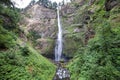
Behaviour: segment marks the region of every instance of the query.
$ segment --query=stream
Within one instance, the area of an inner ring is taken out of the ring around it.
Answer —
[[[69,70],[64,67],[65,63],[62,63],[58,62],[57,65],[58,69],[57,67],[56,72],[53,80],[70,80],[70,74]]]

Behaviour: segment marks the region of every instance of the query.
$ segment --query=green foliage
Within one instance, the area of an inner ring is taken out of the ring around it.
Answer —
[[[0,13],[0,24],[5,28],[8,30],[12,30],[13,31],[17,28],[18,28],[17,24],[20,18],[19,15],[18,10],[9,6],[6,6],[2,4],[0,2],[0,10],[1,8]],[[5,4],[9,4],[8,3],[3,1],[2,3],[4,2]],[[8,1],[9,1],[10,0],[8,0]]]
[[[29,35],[33,40],[35,40],[41,38],[41,34],[37,33],[39,32],[34,31],[30,30],[32,31],[29,31]],[[32,38],[32,37],[33,37],[34,38]]]
[[[31,45],[25,44],[27,45],[23,45],[24,41],[23,43],[17,36],[18,33],[16,33],[21,31],[18,27],[19,15],[18,10],[14,9],[10,0],[0,0],[0,34],[0,80],[52,80],[52,79],[54,75],[55,70],[55,66],[46,59],[39,54],[36,50],[31,47]],[[18,41],[19,39],[19,43]]]
[[[77,51],[79,46],[83,45],[82,44],[82,40],[81,39],[76,37],[77,35],[78,34],[71,35],[73,34],[67,34],[67,36],[65,36],[64,46],[63,50],[63,54],[68,57],[74,57],[76,55],[76,51]],[[70,35],[70,36],[69,37],[69,35]],[[68,45],[68,43],[69,43],[69,44]],[[82,45],[80,45],[80,44],[81,44]]]
[[[107,23],[103,23],[103,25],[101,25],[97,32],[98,32],[95,37],[96,38],[91,39],[88,44],[84,50],[80,50],[78,55],[80,57],[76,57],[73,63],[69,65],[71,66],[70,67],[71,73],[74,75],[70,78],[73,79],[80,80],[84,79],[82,80],[97,80],[95,79],[100,80],[119,80],[120,76],[120,71],[118,66],[120,65],[119,61],[118,56],[120,56],[120,52],[119,43],[120,45],[119,39],[115,39],[118,38],[117,36],[119,36],[120,39],[120,37],[119,34],[114,33],[110,27],[111,26]],[[114,44],[114,42],[117,42],[117,44]],[[75,74],[79,74],[79,76],[78,76]],[[119,29],[118,27],[117,29]],[[80,52],[81,51],[83,52]],[[78,65],[75,65],[76,64]]]
[[[0,25],[0,48],[4,48],[2,49],[7,48],[14,46],[15,44],[15,39],[14,35],[6,30],[2,27]]]
[[[55,9],[57,8],[57,3],[55,2],[52,3],[52,8]]]
[[[104,10],[103,7],[105,1],[101,1],[97,0],[95,4],[100,6],[98,10],[91,16],[92,18],[91,23],[90,21],[91,26],[95,29],[95,33],[96,33],[94,37],[89,40],[87,45],[81,48],[81,47],[79,47],[80,49],[76,52],[77,56],[75,58],[74,56],[73,62],[71,62],[68,66],[69,70],[70,69],[72,76],[71,75],[71,80],[119,80],[120,78],[120,43],[120,28],[119,19],[115,18],[111,18],[111,16],[114,17],[119,15],[119,13],[117,9],[119,9],[118,7],[109,13]],[[113,12],[117,10],[117,12]],[[116,20],[114,20],[114,19],[118,19]],[[113,19],[114,21],[113,23]]]
[[[63,46],[64,44],[63,53],[64,55],[70,58],[74,57],[76,55],[76,51],[77,51],[79,46],[84,45],[84,36],[83,38],[84,34],[84,27],[80,22],[79,25],[77,21],[76,23],[78,24],[72,24],[68,21],[69,20],[67,15],[67,17],[63,16],[65,18],[61,18],[63,19],[61,20],[63,24],[64,35],[64,39]],[[77,15],[76,16],[79,18]]]
[[[29,56],[30,52],[31,53],[26,45],[25,47],[21,47],[21,51],[23,56]]]
[[[12,4],[11,0],[0,0],[0,3],[10,7],[12,6],[13,8],[13,2]]]
[[[19,48],[19,46],[14,47],[6,51],[0,51],[0,80],[8,80],[6,79],[13,80],[28,80],[26,79],[33,80],[52,80],[53,76],[54,76],[55,66],[47,60],[40,55],[39,54],[39,53],[35,51],[32,47],[29,46],[31,45],[25,45],[28,47],[24,47],[26,48],[21,50],[21,48]],[[27,57],[25,52],[28,52],[26,53],[30,55],[28,56],[27,54]],[[24,53],[26,55],[23,55],[23,51]]]

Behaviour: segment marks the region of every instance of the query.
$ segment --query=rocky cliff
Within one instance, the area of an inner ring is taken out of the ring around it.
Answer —
[[[25,33],[30,40],[31,38],[36,49],[40,50],[42,52],[40,53],[50,57],[54,57],[50,54],[53,54],[54,50],[54,46],[56,30],[57,26],[56,25],[56,11],[51,9],[46,8],[43,6],[39,4],[35,4],[32,6],[30,6],[22,12],[23,19],[20,24],[22,29],[23,29]]]
[[[96,16],[97,11],[100,12],[98,11],[102,8],[104,8],[105,11],[109,11],[113,8],[118,4],[117,0],[113,1],[114,0],[106,0],[104,5],[102,5],[102,0],[101,3],[97,0],[88,0],[90,1],[84,0],[74,0],[74,1],[63,6],[61,8],[60,14],[62,23],[63,31],[63,54],[69,58],[70,58],[76,55],[76,53],[79,48],[80,47],[84,46],[88,43],[89,39],[93,38],[95,34],[95,30],[93,27],[94,24],[90,24],[93,19],[97,18],[92,16]],[[57,29],[56,12],[57,11],[46,8],[41,5],[37,4],[34,5],[26,9],[23,14],[23,19],[21,22],[21,28],[24,28],[25,31],[24,31],[30,39],[32,39],[33,42],[36,48],[40,50],[42,54],[43,54],[48,57],[53,57],[54,49],[55,42]],[[105,14],[104,16],[109,18],[109,14]],[[29,35],[28,33],[29,31]],[[102,12],[101,13],[102,15]]]
[[[85,40],[83,36],[84,35],[86,30],[86,25],[85,27],[81,21],[80,23],[80,20],[75,19],[80,17],[77,17],[78,13],[79,15],[79,7],[83,5],[84,5],[85,1],[83,0],[77,0],[71,3],[67,3],[69,4],[63,6],[61,9],[62,22],[64,31],[63,30],[64,40],[64,45],[63,54],[67,55],[65,56],[71,57],[75,56],[76,51],[77,51],[79,46],[81,46],[85,44],[84,40]]]
[[[95,14],[98,12],[99,14],[99,11],[102,7],[105,11],[107,11],[105,15],[102,15],[107,18],[112,15],[109,14],[109,11],[115,7],[117,4],[117,6],[119,5],[119,1],[117,0],[107,0],[103,1],[105,2],[103,6],[102,2],[101,0],[101,4],[99,0],[74,0],[73,2],[69,3],[66,5],[62,6],[61,11],[62,21],[64,32],[63,31],[64,37],[64,45],[63,54],[68,55],[66,56],[72,57],[74,56],[78,49],[78,47],[83,46],[84,46],[88,43],[89,39],[93,38],[95,34],[95,29],[93,27],[94,23],[92,23],[92,19],[93,20],[97,18],[92,16],[96,16],[99,17]],[[104,12],[103,13],[101,12],[100,14],[103,14]]]

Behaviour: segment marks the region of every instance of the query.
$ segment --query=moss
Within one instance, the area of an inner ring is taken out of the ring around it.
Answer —
[[[78,51],[78,47],[84,44],[84,38],[82,37],[84,34],[84,26],[81,21],[82,21],[81,16],[83,11],[81,13],[81,10],[83,10],[86,8],[86,5],[82,6],[74,13],[70,14],[69,15],[65,17],[63,16],[62,20],[63,26],[62,25],[63,29],[64,33],[63,31],[63,38],[64,36],[63,40],[64,38],[63,44],[64,48],[63,49],[63,54],[68,57],[74,57],[76,54],[77,49]],[[77,4],[79,3],[72,3],[71,7],[72,6],[73,6],[76,5],[77,8],[78,5],[75,4]],[[78,32],[74,31],[77,30],[78,30]],[[71,21],[72,19],[73,21],[74,22]],[[69,22],[70,21],[72,22]]]
[[[66,39],[64,41],[64,45],[63,54],[64,54],[69,57],[72,57],[76,55],[77,54],[75,54],[78,49],[79,46],[83,45],[84,44],[83,41],[82,37],[82,33],[74,33],[76,34],[70,33],[72,34],[65,34],[67,35],[63,38]],[[80,36],[81,34],[81,38]],[[81,45],[80,45],[80,44],[81,44]]]
[[[113,23],[111,24],[118,25],[119,25],[120,19],[120,9],[119,5],[115,7],[110,11],[110,17],[109,20]]]
[[[44,47],[44,51],[43,55],[44,55],[49,58],[49,57],[52,58],[53,58],[54,52],[55,42],[54,44],[55,41],[51,39],[47,39],[47,47]]]

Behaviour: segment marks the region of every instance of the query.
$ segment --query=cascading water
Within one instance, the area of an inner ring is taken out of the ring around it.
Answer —
[[[62,53],[62,27],[60,21],[59,9],[59,5],[57,8],[57,13],[58,27],[58,32],[56,44],[55,49],[55,61],[60,61]]]
[[[62,56],[62,46],[63,48],[62,39],[62,27],[60,21],[59,7],[58,5],[57,9],[57,13],[58,27],[58,31],[56,44],[55,49],[55,61],[57,61],[57,65],[58,67],[56,71],[56,73],[53,80],[70,80],[70,75],[69,71],[65,68],[64,69],[62,64],[61,66],[61,62],[58,62],[61,60]]]

